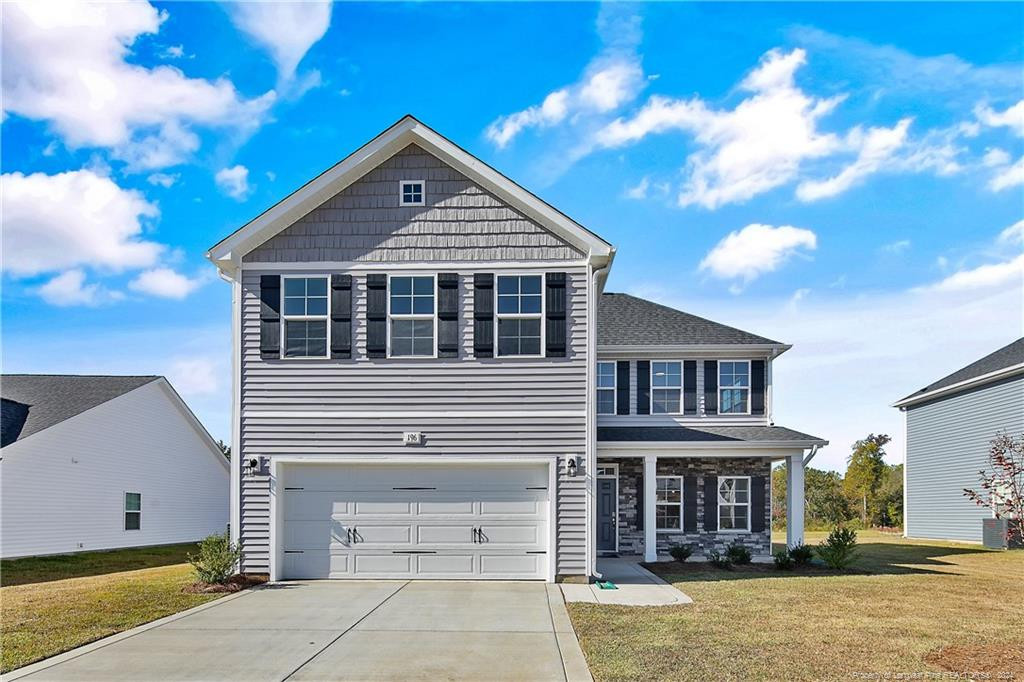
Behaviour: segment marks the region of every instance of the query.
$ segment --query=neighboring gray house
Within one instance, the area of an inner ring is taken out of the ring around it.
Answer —
[[[241,545],[243,571],[269,571],[272,578],[505,578],[551,580],[595,576],[598,553],[641,552],[650,560],[673,541],[696,541],[703,550],[741,541],[765,559],[769,551],[770,464],[786,459],[794,498],[788,541],[802,539],[803,463],[824,440],[772,425],[772,362],[790,346],[623,294],[601,294],[615,252],[611,245],[410,116],[405,118],[210,249],[208,256],[233,287],[234,438],[239,454],[232,471],[232,532]]]
[[[906,445],[904,500],[904,533],[906,537],[982,542],[982,519],[992,518],[992,511],[977,505],[963,495],[963,489],[979,487],[979,471],[988,468],[989,442],[999,433],[1024,434],[1024,337],[894,403],[905,415]]]
[[[228,518],[229,465],[218,446],[167,381],[161,376],[100,376],[5,374],[0,381],[0,557],[7,558],[189,542],[225,531]]]

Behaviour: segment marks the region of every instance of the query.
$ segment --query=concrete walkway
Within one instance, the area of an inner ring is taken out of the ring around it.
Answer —
[[[197,681],[366,680],[551,680],[567,682],[592,679],[570,622],[558,586],[538,583],[502,582],[317,581],[275,584],[227,598],[114,636],[5,675],[3,680]]]
[[[565,584],[561,586],[566,602],[581,602],[635,606],[662,606],[694,603],[691,598],[641,566],[638,558],[598,558],[597,569],[604,579],[612,582],[619,588],[615,590],[600,589],[597,585]]]

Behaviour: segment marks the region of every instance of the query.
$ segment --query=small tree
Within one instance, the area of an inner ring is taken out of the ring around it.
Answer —
[[[220,450],[225,458],[230,461],[231,457],[231,449],[230,445],[226,444],[222,440],[218,440],[217,445]]]
[[[884,447],[892,439],[886,434],[869,434],[866,438],[858,441],[854,444],[852,453],[848,459],[848,466],[844,482],[844,488],[852,500],[856,500],[861,508],[861,521],[865,527],[869,522],[869,505],[873,504],[886,467],[884,460],[885,452]]]
[[[995,517],[1014,519],[1018,522],[1009,525],[1008,534],[1024,545],[1024,434],[1015,437],[1002,432],[990,442],[989,458],[989,469],[979,471],[980,490],[964,489],[964,495],[980,506],[992,509]]]
[[[199,544],[199,551],[197,555],[189,553],[187,557],[189,562],[193,567],[199,581],[208,584],[225,584],[232,575],[241,555],[240,549],[230,541],[230,536],[226,533],[209,535]]]

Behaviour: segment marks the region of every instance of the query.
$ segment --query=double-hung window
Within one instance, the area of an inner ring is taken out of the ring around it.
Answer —
[[[682,512],[682,477],[676,476],[669,477],[656,477],[655,517],[657,530],[681,530]]]
[[[497,311],[498,334],[497,352],[499,356],[538,356],[542,354],[542,315],[543,311],[541,275],[498,275],[497,280]]]
[[[326,276],[308,277],[284,276],[283,283],[284,358],[324,358],[328,356],[328,280]]]
[[[141,494],[134,492],[124,492],[124,531],[141,530]]]
[[[596,379],[597,391],[596,410],[598,415],[606,415],[615,414],[616,410],[616,362],[597,362],[597,375]]]
[[[719,519],[718,526],[719,530],[742,531],[750,530],[750,477],[718,477],[718,513]]]
[[[677,414],[681,412],[682,377],[682,362],[651,362],[651,414]]]
[[[435,357],[435,278],[431,276],[391,276],[389,280],[390,352],[391,357]]]
[[[719,414],[748,414],[750,410],[749,400],[750,386],[750,361],[720,361],[718,365],[719,377]]]

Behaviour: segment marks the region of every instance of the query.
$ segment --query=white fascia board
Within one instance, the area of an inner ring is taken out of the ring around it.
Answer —
[[[725,441],[721,442],[697,441],[622,441],[598,442],[598,451],[624,450],[626,451],[635,450],[710,451],[716,452],[715,456],[750,456],[749,450],[792,450],[796,449],[801,451],[814,447],[827,445],[829,441],[817,440],[813,441]],[[730,453],[729,450],[741,450],[745,452]],[[695,456],[690,451],[682,456]],[[617,454],[616,456],[629,456]]]
[[[398,122],[334,166],[321,174],[211,248],[206,255],[221,271],[230,272],[239,267],[243,256],[317,207],[409,144],[415,143],[455,168],[484,188],[518,208],[546,228],[585,253],[590,261],[599,264],[609,261],[613,250],[610,244],[456,145],[410,116],[406,116]]]
[[[637,345],[606,345],[597,346],[598,354],[610,357],[615,356],[642,356],[648,354],[672,354],[680,356],[699,356],[707,353],[735,355],[737,357],[746,357],[756,354],[762,354],[775,358],[793,347],[789,344],[709,344]]]
[[[896,408],[903,408],[968,389],[976,387],[1018,374],[1024,373],[1024,363],[1019,363],[979,376],[924,393],[907,397],[891,405]]]

